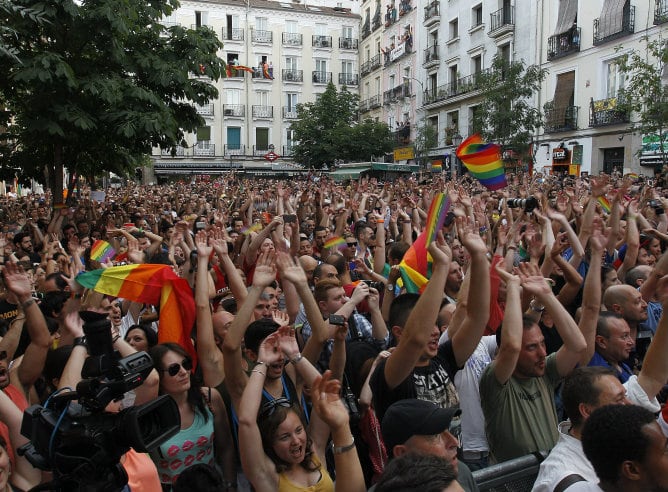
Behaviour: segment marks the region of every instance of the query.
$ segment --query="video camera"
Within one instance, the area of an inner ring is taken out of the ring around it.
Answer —
[[[523,199],[519,198],[509,198],[507,201],[507,206],[510,208],[522,208],[528,213],[532,212],[536,208],[537,208],[539,204],[537,199],[533,196],[528,198]]]
[[[119,460],[131,447],[138,452],[149,452],[177,433],[180,428],[180,416],[176,402],[168,396],[162,396],[146,404],[125,409],[118,413],[110,413],[103,411],[111,401],[120,400],[125,393],[141,385],[153,368],[152,358],[144,351],[122,358],[113,349],[109,319],[106,314],[84,311],[79,314],[84,321],[84,331],[90,356],[86,360],[82,369],[82,378],[75,391],[52,395],[43,405],[31,405],[25,412],[20,432],[31,441],[19,449],[19,454],[24,455],[32,465],[42,470],[53,471],[54,480],[32,490],[93,491],[118,492],[127,484],[128,476]]]

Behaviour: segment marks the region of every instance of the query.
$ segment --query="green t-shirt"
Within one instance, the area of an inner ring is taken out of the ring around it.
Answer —
[[[485,418],[485,428],[492,455],[497,462],[502,462],[537,451],[550,451],[558,440],[558,421],[556,413],[554,397],[555,389],[561,379],[557,371],[555,353],[546,358],[546,370],[544,376],[525,379],[513,377],[504,385],[498,382],[493,372],[494,362],[487,367],[480,380],[480,392],[481,404]]]

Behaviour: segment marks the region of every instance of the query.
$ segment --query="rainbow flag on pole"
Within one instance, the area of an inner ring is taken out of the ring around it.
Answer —
[[[499,145],[491,143],[484,143],[479,134],[474,134],[463,141],[457,149],[456,154],[458,158],[462,161],[471,174],[477,179],[487,188],[493,191],[506,187],[507,185],[504,166],[500,154],[501,149]]]
[[[410,293],[421,293],[424,289],[431,275],[432,259],[427,250],[427,246],[435,239],[438,232],[442,227],[450,207],[450,201],[448,196],[444,193],[439,193],[435,195],[430,206],[426,226],[405,254],[399,267],[406,291]]]
[[[85,272],[75,278],[82,286],[104,294],[123,298],[136,302],[159,305],[160,311],[158,337],[159,342],[174,342],[184,347],[194,361],[198,360],[190,336],[195,320],[195,303],[191,289],[187,281],[175,274],[169,265],[157,264],[132,264]]]

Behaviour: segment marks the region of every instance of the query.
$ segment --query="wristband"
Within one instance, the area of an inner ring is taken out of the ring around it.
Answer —
[[[265,377],[266,377],[266,373],[265,373],[258,369],[254,369],[250,371],[252,372],[250,373],[258,373]]]
[[[86,336],[79,336],[81,337],[76,337],[73,342],[73,347],[80,346],[82,346],[88,349]]]
[[[378,223],[383,223],[385,222],[384,219],[378,219],[375,221],[378,225]]]
[[[294,357],[289,360],[293,365],[295,365],[300,362],[303,358],[302,354],[301,353],[297,353]]]
[[[23,302],[21,304],[22,309],[24,310],[35,303],[35,299],[31,297],[30,298]]]
[[[343,446],[335,446],[333,442],[332,443],[332,452],[335,454],[341,454],[349,451],[355,448],[355,442],[354,437],[351,436],[352,442],[351,444]]]
[[[115,344],[120,338],[121,337],[120,334],[115,335],[112,339],[112,344]]]
[[[545,307],[537,302],[534,298],[530,303],[530,307],[533,311],[537,313],[541,313],[544,311]]]

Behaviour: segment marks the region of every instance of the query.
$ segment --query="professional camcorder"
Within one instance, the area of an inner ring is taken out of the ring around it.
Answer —
[[[39,486],[32,490],[92,491],[119,492],[127,483],[127,474],[120,462],[121,456],[131,448],[139,452],[149,452],[177,433],[180,428],[180,415],[175,401],[166,395],[143,405],[128,408],[116,413],[109,413],[104,410],[110,402],[122,399],[125,393],[141,385],[154,367],[147,352],[139,352],[123,358],[114,352],[108,315],[84,310],[80,315],[84,321],[85,340],[90,356],[86,359],[82,371],[82,379],[77,385],[76,390],[52,395],[43,405],[32,405],[24,412],[21,433],[31,441],[18,450],[32,465],[42,470],[53,471],[53,481]]]

